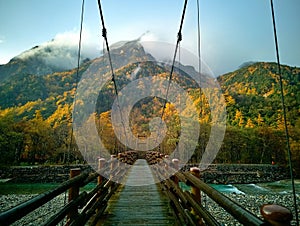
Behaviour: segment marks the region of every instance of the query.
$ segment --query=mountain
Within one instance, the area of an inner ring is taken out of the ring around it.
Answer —
[[[27,51],[11,60],[8,64],[0,66],[0,78],[2,78],[0,85],[0,107],[3,109],[18,106],[22,106],[29,102],[39,100],[46,101],[50,98],[51,100],[63,95],[76,87],[76,83],[80,80],[81,76],[88,68],[92,63],[97,69],[97,74],[103,74],[110,73],[110,70],[107,53],[100,57],[93,60],[83,60],[79,69],[79,73],[77,76],[77,68],[66,70],[63,68],[69,68],[68,63],[62,63],[62,59],[64,55],[70,55],[69,52],[60,55],[56,54],[50,57],[49,53],[58,52],[50,49],[46,51],[44,47],[36,47]],[[153,64],[156,60],[150,54],[146,53],[143,47],[138,40],[126,42],[114,44],[110,52],[114,71],[117,77],[116,81],[120,89],[132,79],[122,76],[125,74],[133,74],[132,67],[139,67],[139,74],[143,74],[143,76],[149,76],[149,71],[152,75],[164,73],[167,77],[170,69],[164,69],[164,65],[155,65],[152,70],[147,71],[143,68],[150,68],[149,64]],[[180,80],[184,85],[195,83],[189,77],[186,73]],[[189,66],[178,65],[181,69],[191,73],[195,73],[194,69]],[[55,64],[48,59],[53,59],[57,57],[61,64]],[[178,76],[173,78],[178,80]],[[48,112],[45,116],[49,116]],[[105,96],[104,100],[108,99]],[[113,93],[112,89],[110,92]]]
[[[43,103],[44,116],[49,118],[55,109],[55,102],[71,104],[76,90],[76,84],[80,79],[82,74],[88,69],[91,64],[96,65],[98,73],[104,74],[110,72],[108,57],[105,55],[93,60],[82,60],[78,76],[75,64],[70,64],[69,59],[76,59],[76,54],[66,47],[57,50],[55,46],[47,45],[31,49],[12,59],[8,64],[0,66],[0,105],[1,109],[18,106],[24,108],[25,104],[36,102]],[[248,127],[247,122],[253,127],[259,124],[262,119],[266,125],[276,127],[281,120],[281,99],[276,64],[263,62],[246,62],[236,71],[222,75],[217,78],[227,102],[228,123],[235,126]],[[115,43],[111,49],[111,56],[116,77],[116,82],[119,90],[134,78],[123,75],[132,75],[134,68],[139,68],[138,76],[152,76],[156,74],[163,74],[167,77],[170,69],[160,64],[154,65],[155,58],[146,52],[137,39],[133,41]],[[300,96],[300,69],[283,65],[282,71],[285,94],[285,101],[290,124],[295,125],[299,117]],[[188,65],[184,66],[177,63],[177,68],[182,68],[181,75],[176,74],[172,79],[184,87],[195,89],[199,86],[189,77],[195,72],[194,68]],[[113,100],[113,89],[99,94],[99,101],[107,104],[97,104],[100,112],[108,110]],[[38,109],[40,104],[37,104],[35,108],[31,108],[31,113]],[[26,115],[27,110],[22,110],[22,117]],[[54,58],[57,58],[60,64],[55,64]],[[71,67],[75,69],[64,70]],[[61,59],[66,58],[66,63]]]
[[[73,45],[69,44],[58,44],[58,42],[54,39],[49,42],[43,44],[39,46],[36,46],[24,52],[10,60],[6,65],[0,65],[0,83],[8,81],[12,79],[16,80],[20,74],[24,76],[29,75],[41,76],[54,73],[55,72],[60,72],[72,69],[77,66],[78,52],[77,47]],[[86,54],[81,54],[81,64],[89,60],[90,56]]]
[[[230,124],[243,126],[247,126],[247,121],[250,119],[255,126],[259,124],[258,120],[263,120],[266,125],[276,127],[282,122],[282,108],[280,86],[279,81],[279,77],[277,73],[277,64],[275,63],[258,62],[243,67],[233,72],[218,77],[218,80],[221,85],[224,94],[227,101],[227,111]],[[295,125],[300,116],[300,68],[283,65],[281,67],[283,80],[284,96],[288,119],[291,125]],[[241,117],[238,120],[237,117]]]
[[[83,103],[92,95],[98,95],[96,99],[96,107],[98,131],[107,148],[113,153],[118,149],[124,148],[115,136],[110,119],[110,110],[115,97],[114,85],[111,76],[110,64],[106,53],[99,57],[91,60],[82,60],[78,75],[76,66],[63,61],[65,54],[56,55],[54,49],[47,50],[44,45],[30,50],[11,60],[8,64],[0,66],[0,151],[4,162],[37,161],[66,162],[66,150],[73,150],[70,157],[73,160],[82,158],[76,147],[76,143],[70,144],[73,101],[77,90],[78,80],[82,84],[87,84],[86,88],[99,84],[101,79],[100,74],[108,78],[100,93],[89,91],[84,92],[76,101]],[[216,158],[216,162],[241,163],[268,163],[272,159],[285,164],[283,133],[283,123],[280,90],[278,80],[276,63],[257,62],[253,63],[247,62],[237,70],[218,77],[217,79],[223,92],[227,106],[227,129],[221,150]],[[119,91],[138,78],[157,76],[167,81],[170,74],[170,66],[164,63],[157,63],[152,55],[146,52],[138,40],[116,43],[111,50],[112,65],[114,70],[116,85]],[[178,141],[180,122],[178,118],[178,113],[171,104],[165,104],[163,99],[151,96],[142,100],[133,107],[130,120],[132,131],[136,136],[140,134],[148,136],[151,129],[149,123],[151,118],[160,117],[162,112],[162,106],[166,106],[164,118],[167,122],[167,127],[172,129],[163,141],[162,149],[166,153],[170,153]],[[208,138],[211,120],[209,102],[192,78],[195,70],[192,66],[179,64],[177,61],[172,80],[181,85],[183,89],[189,93],[197,109],[201,111],[199,121],[202,126],[200,137],[201,142],[195,151],[194,159],[199,160]],[[291,144],[294,151],[298,150],[299,146],[300,126],[300,68],[282,65],[283,82],[289,127],[292,135]],[[192,106],[185,106],[185,117],[190,117],[190,110]],[[207,88],[205,84],[211,82],[208,77],[204,76],[202,85]],[[147,89],[147,83],[140,82],[137,86],[142,89]],[[84,76],[87,72],[92,73],[91,82]],[[55,55],[60,60],[60,64],[54,64]],[[73,52],[73,58],[77,55]],[[212,90],[209,94],[214,95]]]

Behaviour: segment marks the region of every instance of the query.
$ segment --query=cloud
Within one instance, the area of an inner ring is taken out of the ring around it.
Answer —
[[[172,61],[174,56],[174,53],[176,46],[175,44],[171,44],[167,42],[153,41],[140,41],[141,45],[144,47],[145,51],[153,56],[158,62],[165,63],[172,65]],[[187,49],[183,47],[179,47],[181,48],[177,50],[176,59],[176,61],[185,66],[192,66],[194,70],[198,71],[199,67],[199,58],[194,53]],[[201,74],[209,75],[210,77],[214,77],[213,71],[210,68],[205,61],[201,60]],[[177,65],[179,64],[175,64],[176,67],[181,67]]]
[[[160,39],[157,37],[158,36],[154,34],[149,31],[147,31],[141,35],[139,39],[140,39],[141,42],[150,42],[157,41]]]
[[[57,34],[52,40],[35,47],[20,54],[17,58],[26,59],[33,57],[37,57],[45,61],[49,65],[57,67],[61,69],[71,69],[77,66],[78,53],[79,45],[79,31],[75,30]],[[87,58],[93,59],[101,54],[100,45],[93,41],[88,30],[83,30],[82,34],[81,51],[81,62]]]

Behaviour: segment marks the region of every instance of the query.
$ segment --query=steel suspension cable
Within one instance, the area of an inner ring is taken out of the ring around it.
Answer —
[[[161,119],[163,119],[164,114],[168,97],[169,93],[170,85],[172,80],[174,68],[175,66],[176,58],[178,50],[180,43],[182,40],[182,30],[185,13],[186,9],[187,3],[188,0],[185,0],[182,14],[181,19],[179,30],[177,36],[177,40],[176,45],[172,62],[172,64],[168,80],[168,84],[167,88],[166,95],[164,102],[163,108],[162,110]]]
[[[289,138],[289,133],[287,123],[286,107],[285,104],[283,87],[282,76],[281,66],[280,62],[279,51],[277,35],[276,23],[275,18],[275,14],[274,9],[273,0],[270,0],[272,16],[273,27],[274,37],[276,52],[277,63],[279,80],[280,86],[281,98],[282,108],[284,120],[285,132],[287,149],[288,153],[289,167],[291,179],[293,195],[294,208],[296,215],[296,225],[299,225],[298,213],[296,195],[296,191],[295,187],[293,169],[291,152]]]
[[[110,51],[107,36],[107,30],[105,26],[103,13],[101,4],[100,0],[98,0],[98,4],[100,15],[102,26],[102,36],[104,39],[108,56],[110,67],[112,75],[112,79],[114,86],[115,91],[117,96],[118,96],[118,92],[117,85],[115,80],[115,76],[113,67],[112,62]]]
[[[77,63],[76,80],[76,89],[77,87],[77,86],[79,78],[80,61],[81,55],[82,39],[83,24],[84,16],[84,8],[85,0],[82,0],[81,15],[80,28],[79,41],[78,46]]]
[[[197,36],[198,52],[198,60],[199,58],[198,68],[200,76],[201,76],[202,67],[201,58],[201,41],[200,24],[200,0],[197,0]],[[200,81],[201,83],[201,78]]]
[[[200,120],[202,117],[203,104],[202,95],[202,89],[201,85],[202,85],[201,81],[202,73],[202,69],[201,52],[201,40],[200,23],[200,0],[197,0],[197,42],[198,58],[198,62],[199,80],[199,86],[200,84],[199,91],[199,97],[200,99],[199,106],[200,104],[199,109],[200,115],[199,113]]]
[[[200,84],[199,91],[199,117],[200,121],[202,117],[203,104],[202,93],[202,89],[201,84],[202,86],[201,80],[202,74],[202,70],[201,51],[201,41],[200,16],[200,0],[197,0],[196,4],[197,10],[197,44],[198,58],[198,62],[199,80],[199,86]],[[200,134],[201,152],[202,156],[204,153],[204,143],[203,145],[204,140],[201,139],[201,124],[200,127]],[[205,193],[201,192],[203,201],[204,203],[204,207],[207,207],[207,199]]]
[[[84,10],[85,0],[82,0],[81,9],[80,26],[79,39],[78,44],[77,61],[76,77],[75,82],[75,90],[77,90],[77,86],[79,81],[79,77],[80,63],[81,54],[82,38],[83,25],[84,15]],[[70,157],[70,149],[73,142],[73,125],[71,128],[71,134],[70,141],[68,147],[68,151],[67,162],[69,165]],[[76,94],[74,97],[74,104],[76,101]],[[74,109],[74,106],[73,107]],[[71,120],[72,122],[72,119]]]
[[[113,67],[112,60],[110,52],[108,40],[107,35],[107,30],[105,26],[103,13],[102,9],[101,2],[102,1],[98,0],[98,4],[101,21],[102,27],[102,35],[104,39],[106,47],[108,57],[110,68],[112,75],[112,81],[114,85],[114,89],[116,94],[117,105],[119,109],[120,113],[120,117],[121,121],[124,131],[125,139],[128,145],[128,140],[124,122],[121,109],[120,108],[120,104],[118,96],[118,89],[117,87],[115,75]],[[104,51],[103,52],[104,54]]]
[[[83,24],[84,16],[84,10],[85,0],[82,0],[81,10],[80,25],[79,39],[78,44],[77,61],[76,77],[75,82],[75,90],[77,90],[77,87],[79,79],[80,61],[81,55],[82,37]],[[70,141],[68,147],[68,151],[67,162],[69,165],[70,157],[70,148],[73,142],[73,132],[74,130],[72,125],[71,130],[71,134]],[[63,205],[66,205],[66,191],[64,195],[64,200]],[[76,100],[76,95],[74,97],[74,102],[73,100],[74,104]],[[65,224],[64,223],[64,220],[62,220],[61,225]],[[74,106],[73,107],[74,109]]]
[[[197,0],[197,36],[197,44],[198,58],[198,62],[199,80],[199,86],[200,84],[199,91],[199,99],[200,97],[199,106],[199,115],[200,119],[202,118],[203,104],[202,93],[202,89],[201,85],[202,85],[201,81],[202,73],[202,69],[201,52],[201,40],[200,23],[200,0]],[[201,137],[201,134],[200,135]]]
[[[175,65],[177,53],[180,45],[180,43],[182,40],[182,30],[184,19],[185,14],[186,10],[187,2],[189,0],[185,0],[183,10],[181,17],[181,20],[178,33],[177,34],[177,40],[173,57],[172,64],[170,72],[168,79],[168,84],[165,97],[163,106],[161,115],[161,119],[160,128],[162,125],[163,119],[166,107],[167,101],[169,95],[169,91],[173,75],[173,73]],[[156,138],[155,144],[157,141],[158,137],[160,137],[160,129]]]

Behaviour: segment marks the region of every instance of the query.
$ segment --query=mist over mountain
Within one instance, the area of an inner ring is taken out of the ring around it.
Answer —
[[[78,54],[78,50],[77,50],[71,46],[58,46],[51,43],[54,41],[47,43],[47,45],[36,46],[29,50],[24,52],[12,59],[12,61],[18,61],[16,60],[24,61],[28,64],[32,64],[34,66],[40,66],[36,63],[41,63],[49,68],[52,68],[52,74],[55,70],[59,71],[68,70],[76,67],[77,65]],[[48,72],[46,71],[42,72],[41,67],[36,67],[37,69],[36,74],[42,75]],[[84,58],[86,56],[81,56]],[[82,58],[80,63],[82,63]]]
[[[76,81],[78,82],[81,76],[90,64],[97,66],[97,74],[104,74],[110,72],[110,70],[107,53],[95,59],[84,58],[84,53],[81,54],[81,64],[79,76],[77,78],[77,50],[67,45],[58,45],[52,40],[50,43],[35,47],[17,56],[5,65],[0,65],[0,97],[0,106],[4,108],[26,104],[29,101],[33,101],[39,99],[44,100],[50,97],[54,97],[72,89],[76,87]],[[117,82],[121,84],[124,79],[122,75],[130,72],[118,72],[124,67],[135,64],[138,69],[138,63],[147,62],[151,62],[161,64],[161,68],[166,67],[165,72],[167,77],[171,67],[162,62],[157,62],[155,58],[145,50],[139,39],[136,40],[120,42],[112,45],[110,49],[110,53],[114,70],[120,75]],[[185,66],[176,61],[176,67],[181,68],[187,77],[191,74],[197,74],[192,66]],[[156,65],[153,70],[153,72],[158,69],[157,73],[161,73],[163,70]],[[144,72],[145,77],[149,72]],[[185,80],[182,77],[181,81]]]
[[[251,61],[246,61],[248,62],[243,62],[238,68],[238,69],[242,69],[241,68],[249,66],[257,62]]]
[[[59,37],[50,41],[34,47],[20,54],[12,59],[5,65],[0,65],[0,82],[10,79],[20,74],[27,75],[34,75],[41,76],[54,73],[55,72],[60,72],[72,69],[77,67],[78,57],[78,43],[73,41],[70,36],[68,41],[68,36],[63,38]],[[100,51],[91,46],[85,46],[84,50],[81,52],[80,61],[79,63],[81,64],[102,54]]]

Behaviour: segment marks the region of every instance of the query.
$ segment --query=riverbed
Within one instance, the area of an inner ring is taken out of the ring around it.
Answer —
[[[274,182],[254,184],[228,184],[224,185],[220,184],[211,184],[211,186],[242,205],[244,207],[261,218],[259,210],[261,205],[269,203],[274,203],[289,207],[293,212],[293,203],[291,182],[288,179]],[[58,184],[53,183],[47,184],[20,184],[0,183],[0,210],[1,212],[35,196],[37,194],[41,193],[57,186]],[[15,223],[14,225],[40,225],[41,222],[44,222],[49,215],[49,213],[53,214],[66,203],[67,194],[62,194],[51,202],[45,205],[23,220]],[[206,196],[202,196],[202,202],[206,207],[216,218],[223,226],[240,225],[235,219],[228,214],[221,208]],[[300,180],[296,180],[295,184],[297,196],[298,210],[300,209]],[[90,184],[90,188],[86,189],[91,189],[96,184]]]

